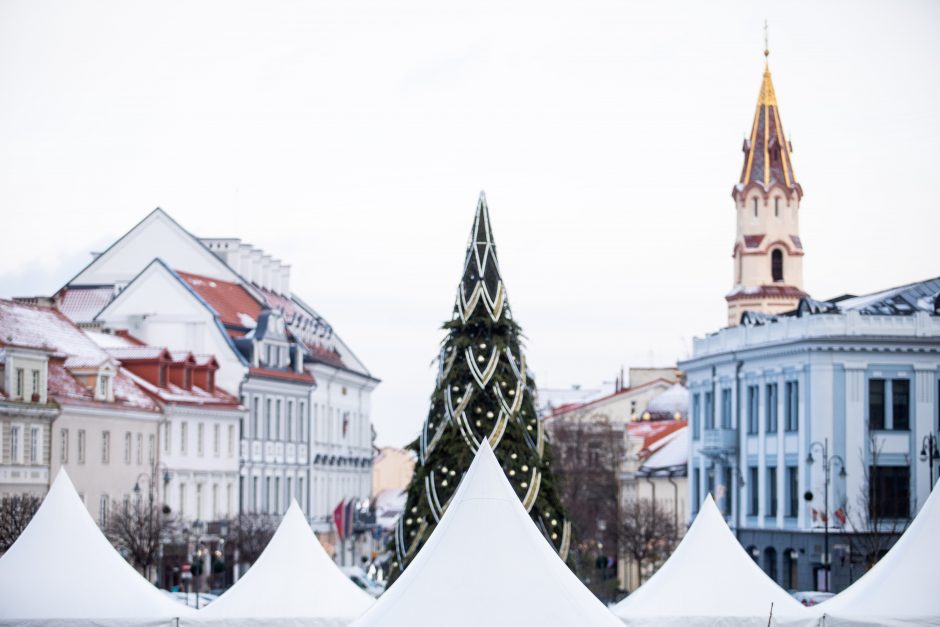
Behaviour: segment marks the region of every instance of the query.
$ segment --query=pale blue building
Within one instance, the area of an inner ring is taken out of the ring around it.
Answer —
[[[740,324],[695,340],[692,358],[680,363],[691,394],[689,492],[692,514],[707,492],[712,492],[742,544],[774,579],[787,589],[826,589],[824,553],[827,521],[831,562],[831,590],[839,591],[860,574],[873,544],[857,534],[875,523],[885,533],[902,528],[926,500],[931,484],[930,439],[940,427],[940,277],[861,297],[847,296],[824,302],[803,298],[795,311],[779,314],[744,312]],[[823,454],[828,453],[830,472],[827,493]],[[934,482],[940,462],[933,461]]]

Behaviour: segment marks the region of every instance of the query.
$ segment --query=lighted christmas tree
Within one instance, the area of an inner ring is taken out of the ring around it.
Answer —
[[[394,580],[418,553],[438,523],[482,440],[488,440],[522,503],[547,540],[565,560],[570,542],[570,528],[552,478],[550,448],[534,404],[535,385],[529,373],[520,340],[521,331],[511,314],[504,283],[501,279],[485,196],[480,194],[452,319],[443,326],[448,332],[438,357],[438,374],[429,412],[417,441],[411,445],[419,458],[408,490],[406,506],[392,539],[394,557],[389,579]]]

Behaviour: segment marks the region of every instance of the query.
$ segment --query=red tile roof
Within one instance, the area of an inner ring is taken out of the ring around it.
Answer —
[[[755,235],[744,235],[745,248],[758,248],[763,240],[765,236],[764,234],[757,234]]]
[[[640,456],[643,457],[647,456],[653,452],[655,444],[671,434],[683,428],[687,425],[687,420],[661,420],[657,421],[636,421],[627,423],[626,428],[631,437],[643,437],[643,442]]]
[[[660,377],[629,388],[625,388],[616,392],[594,399],[581,403],[567,403],[556,408],[552,412],[549,418],[563,414],[575,410],[579,410],[624,394],[634,392],[659,384],[671,385],[675,382]]]
[[[179,271],[175,272],[215,311],[222,323],[228,327],[237,327],[243,329],[253,328],[261,309],[261,305],[244,287],[239,284]]]
[[[249,376],[278,379],[297,382],[315,383],[315,378],[310,374],[306,372],[302,373],[297,373],[290,371],[286,371],[261,368],[249,368]]]
[[[808,296],[805,292],[793,286],[785,285],[765,285],[755,288],[745,288],[737,289],[725,296],[727,301],[740,300],[750,300],[755,298],[800,299]]]

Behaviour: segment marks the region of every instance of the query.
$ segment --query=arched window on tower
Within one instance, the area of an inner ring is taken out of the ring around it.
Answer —
[[[758,203],[759,201],[757,197],[753,197],[753,215],[756,219],[758,216]]]
[[[780,217],[779,212],[780,197],[779,196],[774,198],[774,207],[775,217],[778,218]]]
[[[773,249],[771,256],[771,260],[772,280],[775,282],[783,282],[784,279],[783,274],[783,252],[779,249]]]

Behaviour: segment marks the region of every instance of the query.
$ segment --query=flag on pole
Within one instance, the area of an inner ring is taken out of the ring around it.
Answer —
[[[339,539],[341,540],[345,538],[345,532],[346,528],[345,521],[345,516],[346,510],[344,501],[342,499],[333,511],[333,519]]]

